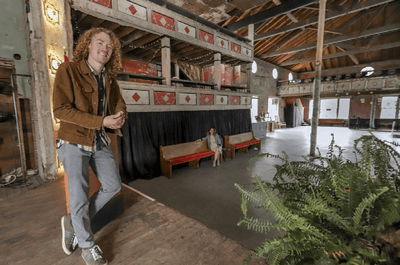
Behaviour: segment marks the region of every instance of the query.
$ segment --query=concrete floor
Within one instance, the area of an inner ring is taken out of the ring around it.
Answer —
[[[235,189],[234,184],[248,184],[252,182],[252,176],[257,175],[266,181],[270,181],[276,172],[274,166],[278,161],[270,159],[260,159],[251,163],[250,170],[245,169],[248,159],[262,152],[282,155],[282,151],[286,152],[291,160],[303,160],[302,156],[310,154],[310,142],[311,126],[305,126],[301,127],[281,129],[268,133],[266,138],[262,139],[261,151],[250,149],[249,154],[239,153],[233,161],[229,157],[218,168],[213,168],[211,160],[203,159],[200,163],[200,169],[196,170],[185,165],[180,167],[174,167],[172,179],[161,177],[150,180],[138,179],[128,184],[135,189],[153,198],[159,202],[176,209],[182,213],[201,222],[210,228],[252,249],[262,244],[266,238],[276,237],[277,232],[272,232],[266,235],[253,232],[236,225],[242,216],[240,208],[240,199],[239,192]],[[345,149],[344,154],[346,158],[355,157],[352,153],[354,140],[365,134],[370,134],[365,130],[351,130],[347,128],[335,127],[318,127],[317,145],[320,149],[322,154],[325,155],[332,138],[330,134],[334,134],[336,144]],[[397,139],[393,138],[390,132],[374,131],[375,135],[381,139],[392,141]],[[264,216],[269,218],[267,213],[261,213],[251,208],[250,215],[259,217]]]

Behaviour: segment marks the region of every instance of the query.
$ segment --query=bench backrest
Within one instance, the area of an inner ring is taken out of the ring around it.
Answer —
[[[245,142],[250,141],[254,139],[254,135],[253,132],[249,132],[245,133],[239,134],[227,136],[230,144],[236,144]]]
[[[162,146],[160,148],[160,154],[161,158],[168,160],[172,158],[178,157],[186,155],[192,154],[203,151],[207,151],[208,149],[207,141],[196,141],[192,142],[184,143],[174,145]]]

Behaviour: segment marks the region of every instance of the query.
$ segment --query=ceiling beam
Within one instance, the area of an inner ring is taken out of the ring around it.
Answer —
[[[371,62],[366,64],[362,64],[354,66],[338,67],[339,68],[328,69],[322,70],[322,76],[327,76],[345,74],[354,73],[354,72],[358,73],[362,70],[361,69],[367,66],[370,66],[374,68],[374,71],[379,71],[385,69],[397,68],[400,64],[400,60],[398,59],[393,59],[395,60],[391,60],[376,62]],[[303,79],[310,78],[315,76],[315,71],[314,73],[313,69],[307,68],[308,72],[299,73],[297,78],[299,79]]]
[[[332,54],[324,55],[322,59],[328,59],[340,57],[357,54],[375,51],[393,48],[400,47],[400,42],[395,42],[391,43],[385,44],[369,48],[370,49],[362,48],[354,50],[341,52]],[[315,61],[317,59],[314,57],[310,57],[281,63],[279,66],[284,66],[302,63]]]
[[[276,16],[282,15],[308,5],[313,4],[318,1],[314,0],[292,0],[285,3],[258,13],[231,24],[226,27],[229,30],[234,31],[246,27],[250,24],[255,24],[269,19]]]
[[[354,32],[345,36],[341,36],[339,37],[326,39],[323,45],[331,45],[337,43],[344,42],[356,39],[368,37],[373,35],[386,33],[395,31],[400,30],[400,22],[395,24],[389,25],[381,27],[374,29],[367,30],[363,32],[359,33],[360,32]],[[287,54],[300,51],[307,50],[315,48],[316,43],[312,43],[300,46],[289,49],[265,54],[261,56],[262,59],[270,57],[279,56],[277,55]]]
[[[361,11],[367,9],[373,8],[373,7],[392,2],[396,0],[369,0],[357,3],[345,11],[332,11],[326,14],[325,21],[346,15],[352,13]],[[283,27],[263,33],[255,35],[254,38],[255,41],[267,38],[298,29],[308,26],[313,25],[318,23],[318,16],[313,17],[288,26]],[[371,12],[376,12],[375,10],[371,10]],[[397,5],[395,2],[393,5]]]

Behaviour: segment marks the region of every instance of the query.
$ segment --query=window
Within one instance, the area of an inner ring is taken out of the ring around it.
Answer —
[[[289,73],[288,78],[289,81],[292,81],[293,79],[293,74],[291,73]]]
[[[350,104],[350,100],[349,98],[345,98],[339,99],[335,98],[337,99],[322,99],[320,105],[320,111],[319,118],[322,119],[348,119]],[[313,100],[310,100],[309,105],[309,119],[312,119],[313,105]]]
[[[251,114],[251,118],[252,122],[256,122],[255,116],[258,116],[258,98],[252,98],[252,103]]]
[[[349,115],[350,103],[350,98],[342,98],[344,99],[339,99],[339,104],[338,119],[348,119]]]
[[[382,97],[381,107],[381,111],[380,118],[383,119],[394,119],[396,110],[397,97]]]
[[[367,76],[369,76],[373,74],[374,72],[374,68],[369,66],[367,67],[365,67],[361,70],[361,74]]]
[[[278,72],[276,68],[275,67],[272,71],[272,75],[274,79],[277,79],[278,77]]]
[[[270,120],[274,121],[279,120],[279,104],[278,98],[268,98],[268,115]]]
[[[253,60],[252,67],[252,72],[254,75],[257,71],[257,63],[254,61]]]

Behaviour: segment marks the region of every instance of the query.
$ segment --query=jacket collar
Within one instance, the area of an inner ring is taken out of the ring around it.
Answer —
[[[79,61],[78,66],[79,64],[79,69],[82,74],[88,74],[93,73],[94,75],[94,71],[93,69],[89,64],[86,59],[82,59],[84,60]],[[101,73],[104,74],[105,72],[105,67],[103,68]]]

